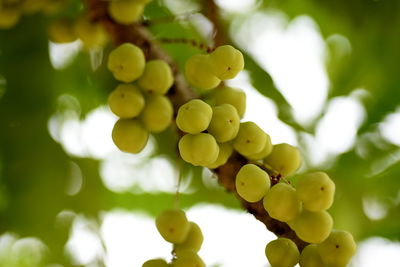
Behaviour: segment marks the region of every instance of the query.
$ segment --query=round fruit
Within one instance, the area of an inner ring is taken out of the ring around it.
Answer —
[[[199,251],[203,242],[203,236],[202,232],[200,228],[196,223],[192,222],[190,222],[190,229],[188,234],[186,238],[183,243],[177,244],[174,245],[174,249],[175,253],[179,253],[179,251],[187,250],[191,250],[195,252]]]
[[[257,166],[253,164],[247,164],[242,166],[238,173],[237,173],[235,182],[237,193],[245,200],[249,202],[256,202],[261,200],[270,188],[270,182],[269,175],[263,170]]]
[[[318,251],[322,259],[325,264],[331,267],[342,267],[347,265],[351,258],[356,252],[356,244],[351,234],[345,231],[333,230],[329,236],[325,241],[318,245]]]
[[[240,120],[236,110],[232,105],[228,104],[223,104],[212,108],[213,111],[211,120],[209,125],[207,131],[214,136],[217,141],[223,143],[231,140],[235,138],[239,130]]]
[[[259,160],[263,159],[271,153],[272,149],[272,145],[270,137],[267,133],[266,135],[267,137],[266,142],[264,147],[260,152],[246,156],[248,159],[253,160]]]
[[[213,112],[211,107],[203,101],[199,99],[193,99],[183,105],[179,108],[178,113],[176,119],[176,123],[179,129],[184,132],[194,134],[199,133],[207,129],[211,121]]]
[[[144,5],[135,0],[115,0],[110,2],[108,7],[108,11],[112,19],[116,21],[117,23],[121,24],[128,25],[133,23],[139,19],[143,13],[144,7]]]
[[[216,77],[222,80],[233,79],[244,67],[244,61],[242,53],[240,51],[229,45],[218,46],[218,48],[210,54],[210,63],[212,71]]]
[[[253,122],[245,122],[240,124],[239,131],[236,137],[233,141],[233,148],[241,154],[245,156],[253,155],[262,151],[267,141],[267,135],[258,125]]]
[[[54,42],[55,43],[68,43],[77,40],[77,38],[74,30],[72,21],[65,19],[60,19],[53,22],[49,25],[48,32],[49,37],[50,41]]]
[[[187,134],[182,137],[179,141],[178,145],[180,154],[183,160],[196,166],[207,166],[214,163],[218,159],[219,149],[218,144],[213,136],[207,133],[200,133],[198,134]]]
[[[173,116],[173,107],[171,101],[166,97],[162,95],[150,95],[146,100],[146,105],[140,115],[140,119],[143,123],[146,129],[152,132],[158,133],[163,131],[171,124]]]
[[[151,259],[153,260],[149,260],[144,263],[143,263],[142,267],[167,267],[169,266],[167,262],[165,260],[161,259]]]
[[[0,29],[9,29],[16,25],[18,22],[21,16],[20,11],[18,8],[14,8],[2,7],[0,5]]]
[[[263,204],[265,209],[271,217],[280,221],[285,222],[290,221],[296,218],[300,214],[302,207],[301,202],[297,196],[296,191],[291,185],[284,183],[278,183],[271,188],[266,194],[263,200]]]
[[[296,245],[292,240],[285,238],[279,238],[268,243],[265,249],[265,253],[268,260],[272,267],[293,267],[298,263],[299,259],[299,251]]]
[[[314,211],[321,211],[330,208],[333,202],[335,189],[335,184],[329,177],[326,173],[322,172],[316,172],[303,175],[299,177],[296,187],[297,191],[297,194],[307,210]]]
[[[138,153],[144,148],[147,143],[149,134],[147,130],[143,127],[142,123],[137,120],[133,119],[120,119],[115,123],[112,133],[112,138],[116,146],[122,151],[132,153]]]
[[[197,88],[206,90],[211,89],[217,87],[220,82],[220,80],[211,72],[209,62],[209,55],[198,54],[189,58],[186,63],[185,68],[185,73],[186,77],[191,84]]]
[[[75,26],[75,32],[77,36],[82,42],[85,47],[89,49],[94,49],[103,47],[108,41],[108,36],[105,30],[101,24],[97,22],[91,21],[87,15],[84,15],[77,19]]]
[[[205,267],[205,263],[203,261],[197,254],[197,253],[191,250],[184,250],[182,251],[178,251],[176,255],[177,257],[173,262],[172,266],[175,267]]]
[[[190,228],[190,224],[188,220],[184,211],[176,209],[169,209],[171,210],[166,210],[157,216],[156,221],[156,226],[158,230],[161,235],[166,241],[171,243],[178,244],[184,242],[189,232]]]
[[[223,165],[227,162],[233,151],[233,147],[232,147],[231,143],[227,142],[228,143],[218,143],[219,149],[219,153],[216,161],[206,167],[213,169],[217,168]]]
[[[114,75],[115,79],[128,83],[133,81],[140,77],[143,73],[145,65],[145,58],[142,50],[138,47],[130,43],[125,43],[110,52],[108,60],[108,68]]]
[[[281,143],[283,144],[278,144],[273,146],[272,152],[264,159],[264,163],[268,164],[270,166],[276,171],[280,173],[281,175],[286,176],[293,174],[301,165],[301,157],[300,153],[297,148],[285,143]]]
[[[310,244],[304,248],[300,255],[300,259],[299,261],[300,267],[324,267],[325,265],[323,262],[321,257],[318,252],[316,244]]]
[[[303,209],[303,210],[294,220],[290,222],[290,226],[296,233],[299,238],[306,242],[313,243],[320,243],[324,241],[329,235],[332,229],[333,223],[332,217],[325,211],[315,212],[311,212]]]
[[[211,97],[212,99],[215,103],[215,105],[230,104],[236,108],[238,113],[239,117],[242,118],[245,112],[246,108],[246,94],[241,90],[232,88],[230,87],[225,86],[217,88],[212,92]]]
[[[121,118],[133,118],[139,115],[145,105],[145,101],[143,96],[139,89],[135,86],[130,84],[119,84],[115,90],[111,92],[108,98],[108,103],[110,108],[113,113]]]
[[[174,80],[170,66],[166,62],[162,60],[151,60],[146,63],[143,75],[139,78],[138,82],[141,88],[145,89],[147,91],[152,93],[165,94],[169,89],[172,85]]]

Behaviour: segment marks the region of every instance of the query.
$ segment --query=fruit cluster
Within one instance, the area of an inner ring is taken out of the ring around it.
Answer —
[[[51,15],[56,13],[62,9],[69,0],[2,0],[0,3],[0,29],[8,29],[14,27],[19,21],[22,15],[31,15],[40,12],[47,15]]]
[[[284,238],[279,238],[266,245],[266,255],[272,267],[292,267],[300,261],[300,267],[345,267],[355,252],[356,245],[352,236],[348,232],[332,230],[333,220],[326,210],[330,208],[333,202],[335,189],[335,184],[326,173],[320,172],[309,173],[297,177],[297,182],[295,188],[284,179],[271,187],[270,177],[266,171],[254,164],[245,164],[236,175],[236,188],[238,195],[248,202],[257,202],[262,200],[263,205],[270,217],[288,224],[300,239],[311,244],[300,254],[298,248],[291,240]],[[286,144],[280,144],[273,147],[271,154],[263,160],[277,169],[281,169],[285,175],[293,173],[301,163],[298,151],[293,147]]]
[[[185,66],[185,73],[188,80],[192,85],[200,89],[207,90],[215,88],[220,84],[221,80],[226,80],[234,78],[244,67],[244,61],[242,53],[240,51],[229,45],[218,46],[211,54],[197,54],[189,58]]]
[[[272,267],[294,267],[298,262],[301,267],[346,267],[356,250],[356,244],[351,234],[345,231],[333,230],[327,238],[322,242],[318,244],[310,244],[303,249],[301,253],[299,251],[296,245],[292,240],[285,238],[279,238],[268,243],[265,249],[265,253]]]
[[[200,249],[203,242],[203,235],[201,229],[196,223],[188,221],[188,220],[184,211],[177,209],[172,209],[162,212],[156,219],[156,226],[161,236],[168,242],[173,243],[173,249],[172,253],[174,257],[169,265],[164,259],[153,259],[145,262],[142,266],[143,267],[206,267],[203,261],[197,254]]]
[[[95,49],[104,47],[109,38],[103,26],[97,21],[92,19],[86,14],[82,14],[76,21],[66,18],[59,19],[52,22],[49,26],[48,31],[49,39],[55,43],[68,43],[80,39],[86,49]],[[144,10],[146,4],[152,0],[113,0],[108,3],[107,9],[110,16],[117,24],[128,25],[134,23],[139,20]]]
[[[104,47],[107,43],[109,39],[106,31],[100,23],[91,19],[88,15],[84,13],[78,17],[75,21],[71,19],[65,18],[58,19],[54,21],[49,25],[48,30],[48,35],[51,42],[58,43],[67,43],[75,41],[78,39],[80,39],[85,49],[95,49]]]
[[[173,114],[173,107],[171,102],[165,95],[172,85],[174,80],[170,66],[164,60],[151,60],[146,62],[143,52],[140,48],[130,43],[125,43],[114,49],[109,55],[108,62],[108,68],[117,80],[125,83],[118,85],[116,89],[110,93],[108,100],[109,106],[113,113],[120,117],[113,128],[112,137],[115,144],[121,151],[133,153],[137,153],[141,151],[147,143],[150,132],[156,133],[164,131],[172,122]],[[135,80],[136,84],[132,84]]]

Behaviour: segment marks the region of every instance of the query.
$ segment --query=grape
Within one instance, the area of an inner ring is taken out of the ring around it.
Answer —
[[[174,249],[175,253],[180,253],[177,251],[187,250],[191,250],[195,252],[199,251],[203,242],[203,236],[202,232],[200,228],[196,223],[192,222],[190,222],[190,229],[188,234],[184,242],[179,244],[174,244]]]
[[[267,133],[266,135],[267,137],[265,145],[263,149],[259,152],[254,154],[248,155],[246,157],[251,160],[260,160],[264,158],[270,154],[272,150],[272,145],[270,137]]]
[[[184,132],[194,134],[199,133],[207,129],[211,120],[213,111],[209,105],[203,101],[198,99],[193,99],[180,107],[176,119],[176,123],[179,129]]]
[[[138,82],[141,87],[142,88],[149,92],[153,92],[161,94],[165,94],[172,85],[174,80],[170,66],[166,62],[162,60],[151,60],[146,63],[143,75],[139,78]]]
[[[219,152],[219,147],[213,136],[207,133],[200,133],[195,135],[189,134],[184,135],[179,141],[178,145],[180,154],[183,160],[192,164],[196,166],[207,166],[213,163],[217,160]]]
[[[184,242],[189,232],[190,228],[190,224],[188,220],[184,211],[176,209],[170,209],[164,211],[156,217],[156,226],[159,232],[164,239],[168,242],[178,244]]]
[[[143,13],[144,7],[143,3],[139,3],[135,0],[115,0],[110,2],[108,8],[108,12],[113,20],[120,24],[128,25],[133,23],[138,20]]]
[[[153,260],[149,260],[144,263],[143,263],[142,267],[168,267],[169,265],[165,260],[161,259],[151,259]]]
[[[108,102],[111,109],[113,113],[122,118],[133,118],[139,115],[139,114],[143,109],[145,105],[145,101],[143,96],[139,89],[135,86],[130,84],[119,84],[115,90],[111,92],[108,98]]]
[[[300,215],[295,218],[290,224],[291,227],[296,233],[299,238],[306,242],[313,243],[320,243],[326,239],[331,231],[333,223],[332,217],[326,211],[312,212],[303,209]]]
[[[268,260],[272,267],[291,267],[295,266],[298,262],[299,258],[299,251],[296,245],[292,240],[285,238],[279,238],[268,243],[265,249],[265,253]]]
[[[296,190],[290,185],[285,183],[278,183],[271,188],[266,194],[263,200],[263,204],[265,209],[271,217],[280,221],[285,222],[290,221],[297,217],[300,213],[302,208],[301,203],[296,194]]]
[[[237,173],[235,182],[237,193],[245,200],[249,202],[256,202],[261,200],[270,188],[270,182],[269,175],[263,170],[257,166],[253,164],[247,164],[242,166],[238,173]]]
[[[214,169],[219,167],[223,165],[227,162],[233,151],[233,147],[232,147],[231,143],[227,142],[228,143],[220,143],[218,144],[219,148],[219,152],[216,161],[211,164],[206,166],[207,167],[211,169]]]
[[[246,108],[246,94],[241,90],[232,88],[230,87],[224,86],[216,89],[212,91],[211,98],[215,101],[215,105],[230,104],[235,107],[237,111],[240,118],[242,118],[245,112]]]
[[[26,14],[31,15],[42,10],[47,4],[48,0],[24,0],[26,1],[22,1],[21,6],[22,11]]]
[[[258,125],[253,122],[245,122],[240,124],[239,132],[236,137],[233,141],[233,145],[234,149],[244,156],[252,155],[258,153],[262,151],[267,141],[267,135]]]
[[[140,77],[143,73],[145,66],[145,58],[142,50],[138,47],[130,43],[125,43],[110,52],[108,60],[108,68],[113,74],[116,79],[125,82],[131,82],[135,80]]]
[[[325,266],[318,252],[316,244],[310,244],[304,248],[300,255],[300,258],[299,263],[301,267],[323,267]]]
[[[214,88],[220,83],[220,79],[219,79],[210,71],[209,60],[209,55],[198,54],[189,58],[186,63],[185,68],[185,74],[187,79],[193,86],[206,90]]]
[[[330,267],[343,267],[347,265],[351,258],[356,252],[356,244],[351,234],[345,231],[333,230],[325,241],[318,245],[318,251],[324,263]]]
[[[278,144],[273,146],[272,152],[264,159],[264,163],[268,164],[270,166],[276,171],[280,173],[281,175],[286,176],[293,174],[301,165],[301,156],[297,148],[285,143],[281,143],[283,144]]]
[[[115,123],[112,133],[112,138],[116,146],[122,151],[132,153],[138,153],[144,148],[147,143],[149,134],[147,130],[143,127],[142,123],[137,120],[133,119],[120,119]]]
[[[102,47],[106,44],[108,40],[108,36],[105,30],[101,24],[97,22],[91,21],[86,14],[78,18],[75,24],[75,32],[77,36],[82,42],[85,48],[90,49],[98,48]]]
[[[18,8],[12,7],[2,7],[0,1],[0,29],[9,29],[16,25],[18,22],[21,16],[20,11]]]
[[[334,198],[335,186],[334,182],[330,179],[326,173],[322,172],[316,172],[303,175],[298,178],[297,187],[296,185],[298,195],[307,210],[314,211],[318,211],[325,210],[331,207]]]
[[[172,266],[175,267],[205,267],[205,264],[201,258],[194,251],[190,250],[182,250],[184,251],[179,251],[176,256],[178,257],[173,261]]]
[[[218,48],[210,54],[210,63],[212,71],[216,77],[222,80],[233,79],[244,67],[244,61],[242,53],[240,51],[229,45],[218,46]]]
[[[146,105],[140,115],[140,119],[143,123],[146,129],[152,132],[158,133],[164,131],[171,124],[173,116],[173,107],[171,101],[166,97],[162,95],[150,95],[146,100]]]
[[[214,136],[217,141],[223,143],[231,140],[235,138],[239,130],[240,119],[235,108],[229,104],[223,104],[212,108],[213,111],[211,120],[209,125],[207,131]]]
[[[67,43],[75,41],[77,38],[74,30],[72,21],[71,21],[67,19],[60,19],[53,22],[49,25],[48,32],[49,37],[50,41],[54,42],[55,43]]]

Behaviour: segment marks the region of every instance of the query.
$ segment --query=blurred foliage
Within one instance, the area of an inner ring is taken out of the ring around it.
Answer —
[[[65,209],[100,221],[99,212],[120,208],[145,211],[153,216],[173,203],[173,195],[168,193],[148,193],[114,192],[107,188],[100,179],[99,168],[101,160],[69,154],[49,134],[49,119],[60,110],[59,99],[60,95],[71,95],[79,101],[79,118],[84,119],[88,112],[106,103],[107,95],[116,84],[103,64],[92,72],[89,54],[82,52],[64,69],[56,70],[52,67],[49,57],[49,46],[46,29],[50,21],[58,16],[26,15],[12,30],[0,30],[0,233],[13,232],[22,237],[33,236],[42,240],[50,249],[48,262],[56,262],[67,266],[71,264],[64,254],[64,246],[69,236],[70,224],[59,227],[55,225],[56,216]],[[327,45],[330,54],[326,65],[330,81],[329,99],[338,96],[348,96],[355,88],[364,88],[370,94],[362,100],[368,116],[358,131],[358,137],[352,150],[338,156],[333,163],[324,167],[337,184],[336,201],[331,211],[336,223],[335,227],[353,231],[358,241],[377,234],[392,239],[400,239],[400,213],[398,147],[388,143],[377,134],[377,126],[389,114],[396,111],[400,102],[400,76],[398,72],[398,52],[400,45],[400,5],[400,1],[344,0],[306,0],[302,1],[286,0],[260,1],[256,11],[278,10],[293,18],[299,15],[309,15],[315,20]],[[293,117],[291,106],[275,86],[273,79],[250,55],[245,54],[246,66],[252,85],[277,105],[279,118],[297,132],[300,141],[302,133],[314,134],[318,118],[309,128],[299,124]],[[219,189],[211,189],[202,182],[202,169],[185,166],[184,170],[194,193],[182,195],[182,207],[187,208],[202,202],[222,204],[231,208],[240,208],[234,197]],[[201,36],[187,19],[173,20],[166,23],[153,24],[150,28],[155,37],[184,38],[201,40]],[[158,146],[157,155],[166,155],[173,164],[176,160],[175,134],[172,130],[154,137]],[[363,200],[367,195],[385,202],[388,214],[381,220],[370,220],[363,211]],[[181,44],[167,44],[162,46],[176,61],[181,68],[188,56],[198,52],[196,48]],[[66,195],[66,188],[70,178],[71,161],[79,166],[84,178],[82,189],[75,195]],[[146,9],[146,18],[151,20],[174,18],[167,8],[160,5],[161,1],[154,1]],[[347,37],[352,47],[350,55],[341,53],[340,43],[328,42],[333,33]],[[77,17],[82,7],[78,0],[72,1],[60,16]],[[230,25],[232,17],[225,17],[224,25]]]

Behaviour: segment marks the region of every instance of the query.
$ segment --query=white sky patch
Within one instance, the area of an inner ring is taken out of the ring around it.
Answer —
[[[400,266],[400,242],[393,242],[383,238],[377,237],[372,237],[358,244],[358,250],[356,255],[353,260],[353,267],[375,267],[379,266],[390,267],[396,267]]]
[[[103,221],[101,228],[101,233],[107,249],[106,264],[107,267],[124,267],[141,266],[146,261],[153,258],[162,258],[169,260],[171,256],[171,252],[172,246],[161,237],[156,228],[154,218],[138,213],[132,213],[124,211],[113,211],[104,214]]]
[[[251,215],[241,211],[229,210],[221,206],[209,205],[198,205],[187,211],[188,219],[198,224],[204,234],[204,241],[199,254],[207,265],[220,264],[221,267],[241,267],[245,266],[264,267],[268,264],[264,251],[267,243],[275,238],[273,234],[267,231],[264,225],[258,221]],[[108,253],[106,259],[107,267],[121,267],[140,266],[148,259],[161,257],[170,262],[172,246],[162,238],[156,229],[154,219],[139,213],[129,213],[122,210],[105,213],[101,231]]]
[[[380,133],[386,141],[387,141],[395,145],[400,146],[400,108],[398,108],[396,112],[390,114],[385,118],[383,122],[379,124],[379,129]]]
[[[149,158],[145,157],[115,154],[115,156],[108,158],[102,163],[100,171],[103,182],[109,189],[118,192],[123,192],[128,191],[136,193],[147,192],[165,192],[174,193],[176,188],[178,173],[170,161],[162,157]],[[186,191],[185,186],[182,186],[182,191]]]
[[[253,16],[243,25],[242,30],[233,33],[241,46],[246,48],[253,56],[255,60],[271,74],[277,87],[292,106],[294,110],[294,116],[300,123],[305,124],[310,123],[321,111],[326,100],[329,82],[325,68],[326,47],[318,28],[314,21],[309,16],[300,16],[294,19],[289,23],[287,18],[282,13],[274,12],[267,13],[260,13]]]
[[[242,13],[250,11],[255,5],[257,1],[255,0],[216,0],[217,5],[222,9],[225,11],[232,12],[238,12]]]
[[[80,111],[69,107],[65,110],[62,110],[53,115],[50,119],[48,123],[49,132],[54,139],[61,144],[64,149],[68,154],[79,157],[90,157],[98,159],[103,159],[119,149],[114,145],[111,137],[112,129],[117,119],[116,115],[113,115],[107,106],[100,106],[90,112],[89,112],[84,120],[80,120],[79,115]]]
[[[227,85],[244,90],[246,94],[246,111],[242,121],[252,121],[258,124],[264,131],[270,135],[273,144],[282,143],[284,142],[293,145],[297,145],[297,140],[294,130],[278,119],[277,114],[278,111],[274,102],[259,93],[256,89],[251,86],[248,75],[243,71],[234,79],[229,81]]]
[[[32,237],[18,238],[17,234],[10,233],[6,233],[0,236],[0,262],[1,266],[21,266],[23,265],[33,267],[41,267],[47,251],[48,253],[47,248],[43,242],[37,238]]]
[[[378,220],[382,219],[386,216],[388,212],[388,208],[386,204],[381,201],[376,197],[369,197],[365,196],[367,197],[363,197],[362,202],[363,206],[363,210],[366,216],[371,220]]]
[[[88,264],[94,261],[102,258],[104,253],[100,238],[98,233],[96,233],[96,228],[94,224],[82,216],[77,216],[74,221],[72,227],[70,236],[65,246],[65,250],[67,254],[71,256],[72,260],[75,265],[83,265]]]
[[[54,68],[59,70],[64,68],[68,66],[73,60],[76,57],[80,50],[82,45],[80,41],[78,40],[70,43],[60,44],[59,44],[49,41],[49,53],[50,61],[52,65]]]
[[[163,0],[165,6],[167,6],[170,10],[172,12],[178,15],[182,15],[191,13],[192,12],[200,10],[200,6],[199,5],[196,1],[188,0]]]
[[[265,229],[265,225],[258,221],[251,215],[243,211],[229,210],[221,206],[209,205],[198,205],[187,211],[188,219],[197,223],[202,230],[204,237],[204,241],[199,254],[205,262],[207,266],[212,266],[219,263],[221,267],[241,267],[245,266],[258,267],[265,267],[267,263],[264,250],[267,243],[275,238],[275,235]]]
[[[316,139],[319,149],[325,150],[328,154],[332,154],[336,155],[350,150],[354,145],[357,134],[357,130],[365,118],[365,111],[363,105],[355,97],[350,96],[348,97],[337,97],[332,99],[329,103],[325,114],[318,124],[316,131]]]

